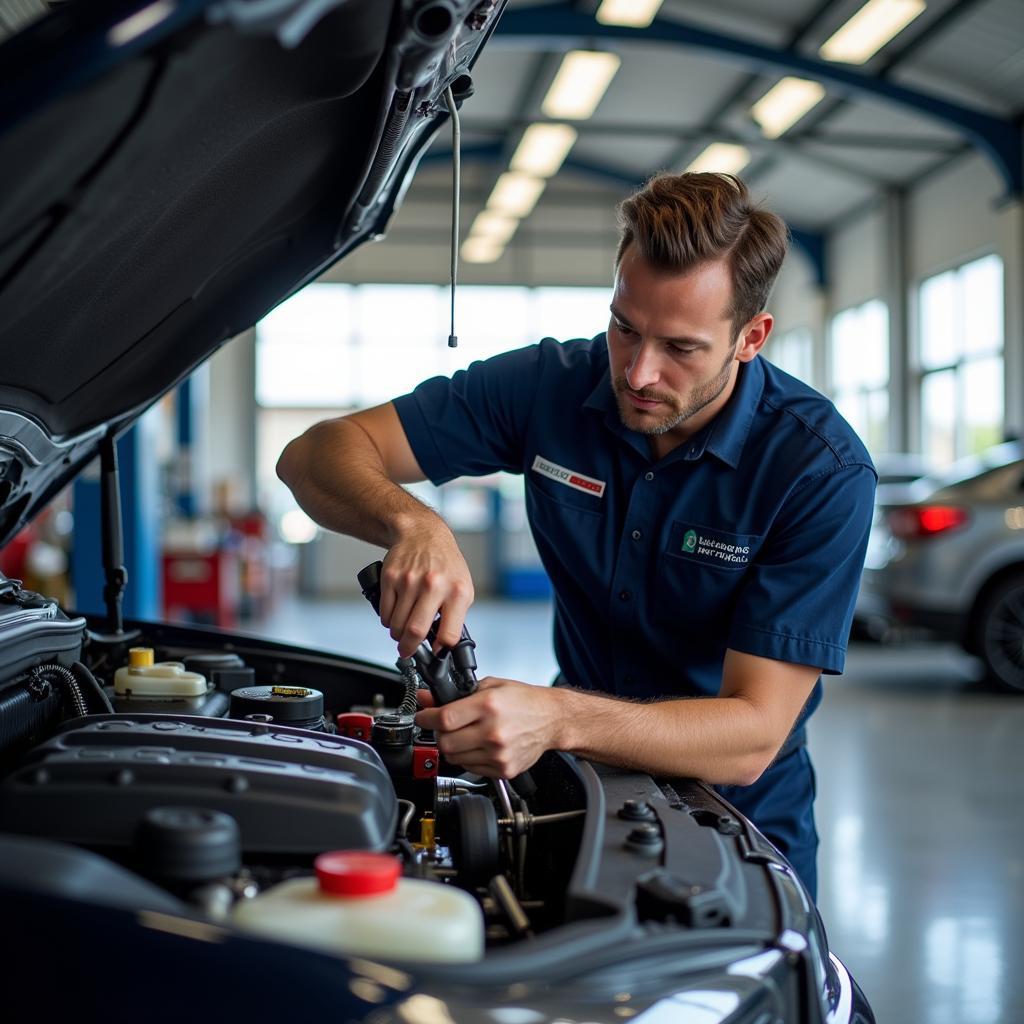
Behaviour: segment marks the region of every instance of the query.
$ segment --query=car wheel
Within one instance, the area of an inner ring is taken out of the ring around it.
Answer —
[[[1003,688],[1024,694],[1024,575],[1016,575],[1001,582],[986,596],[978,618],[978,650],[992,679]]]

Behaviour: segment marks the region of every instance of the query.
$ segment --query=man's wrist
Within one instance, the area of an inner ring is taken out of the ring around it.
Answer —
[[[425,506],[421,505],[410,496],[410,501],[415,502],[415,506],[395,513],[390,517],[389,528],[389,548],[401,542],[421,537],[425,534],[441,529],[451,533],[448,527],[437,513]]]
[[[547,719],[550,723],[550,741],[547,748],[571,753],[576,743],[576,735],[577,693],[569,689],[560,687],[553,687],[547,690],[552,709]]]

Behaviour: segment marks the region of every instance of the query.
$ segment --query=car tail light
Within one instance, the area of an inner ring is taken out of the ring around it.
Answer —
[[[938,505],[927,505],[889,509],[886,516],[888,525],[893,536],[901,540],[918,539],[941,535],[964,526],[969,520],[969,513],[965,509],[954,506]]]

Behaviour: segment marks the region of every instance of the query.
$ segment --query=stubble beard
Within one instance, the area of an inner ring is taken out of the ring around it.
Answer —
[[[652,436],[665,434],[694,416],[719,397],[728,385],[735,350],[734,346],[720,371],[713,377],[698,384],[682,400],[677,396],[659,393],[649,388],[633,390],[624,376],[614,378],[613,385],[621,421],[627,428],[643,435]],[[625,395],[627,391],[642,399],[660,401],[671,407],[669,411],[661,414],[639,410],[629,405]]]

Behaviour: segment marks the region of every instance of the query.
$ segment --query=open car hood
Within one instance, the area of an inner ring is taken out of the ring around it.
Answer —
[[[219,347],[366,239],[382,233],[428,143],[448,116],[443,92],[450,84],[457,102],[472,90],[468,74],[505,0],[80,0],[54,10],[0,46],[0,546],[94,457],[104,436],[119,433]]]

